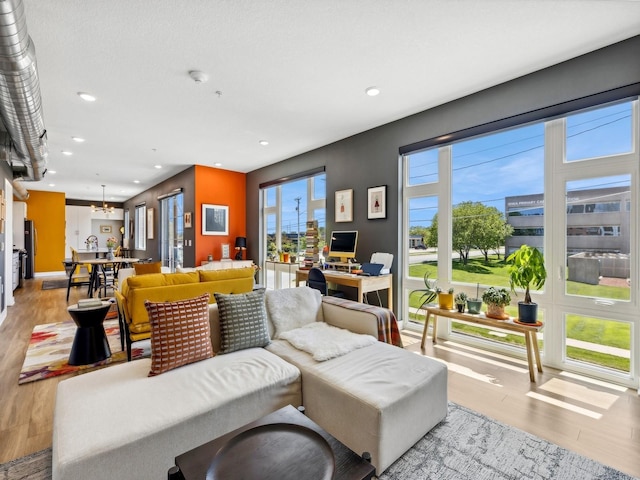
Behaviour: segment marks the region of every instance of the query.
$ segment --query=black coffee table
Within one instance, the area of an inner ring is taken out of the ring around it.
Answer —
[[[238,479],[281,480],[298,479],[319,480],[371,480],[375,475],[375,469],[372,464],[351,450],[290,405],[174,458],[176,465],[168,471],[168,480],[220,480],[230,478]]]
[[[111,357],[111,353],[107,338],[103,326],[103,322],[111,306],[111,302],[103,301],[100,306],[83,308],[80,308],[76,305],[69,306],[67,310],[78,327],[76,331],[70,354],[68,364],[74,366],[91,364],[107,359]]]

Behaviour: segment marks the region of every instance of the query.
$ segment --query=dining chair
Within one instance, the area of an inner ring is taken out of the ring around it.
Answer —
[[[68,302],[70,294],[70,290],[72,286],[86,286],[90,287],[92,279],[91,280],[92,265],[83,264],[80,259],[76,249],[70,246],[71,252],[71,256],[72,264],[70,269],[69,267],[69,275],[66,299]]]

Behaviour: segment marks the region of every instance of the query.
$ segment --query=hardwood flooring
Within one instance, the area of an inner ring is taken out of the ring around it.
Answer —
[[[546,368],[535,383],[530,383],[526,362],[451,342],[442,342],[434,347],[429,340],[423,353],[420,348],[420,334],[404,331],[405,348],[416,353],[433,356],[449,366],[449,399],[504,423],[521,429],[634,476],[640,477],[640,400],[636,391]],[[42,278],[24,281],[25,285],[14,292],[16,304],[8,308],[8,316],[0,327],[0,464],[51,446],[53,408],[57,384],[64,376],[18,385],[17,381],[32,330],[35,325],[68,319],[65,289],[41,290]],[[85,288],[74,288],[68,304],[86,296]]]

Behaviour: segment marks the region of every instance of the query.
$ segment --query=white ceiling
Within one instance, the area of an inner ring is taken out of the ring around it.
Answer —
[[[28,32],[35,44],[49,149],[48,170],[44,180],[26,183],[27,189],[64,192],[69,199],[102,200],[101,183],[106,185],[107,201],[123,201],[194,164],[213,166],[219,161],[224,169],[247,172],[639,34],[640,30],[640,2],[608,0],[212,0],[25,0]],[[187,73],[199,69],[210,77],[207,83],[196,84]],[[76,92],[88,92],[98,97],[95,103],[82,102]],[[378,97],[367,97],[364,89],[375,85],[382,90]],[[87,139],[83,144],[74,143],[72,135]],[[73,156],[62,156],[61,150],[72,150]],[[269,140],[269,146],[260,146],[259,140]]]

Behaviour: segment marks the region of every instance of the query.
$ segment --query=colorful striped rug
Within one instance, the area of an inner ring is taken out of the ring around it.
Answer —
[[[76,330],[76,324],[71,320],[54,323],[38,325],[34,327],[19,378],[18,383],[22,384],[71,373],[79,374],[111,364],[126,361],[126,352],[121,349],[119,328],[117,314],[114,319],[111,310],[103,323],[112,354],[109,359],[94,364],[79,366],[69,366],[68,360],[73,340]],[[150,340],[136,343],[132,347],[132,360],[150,355]]]

